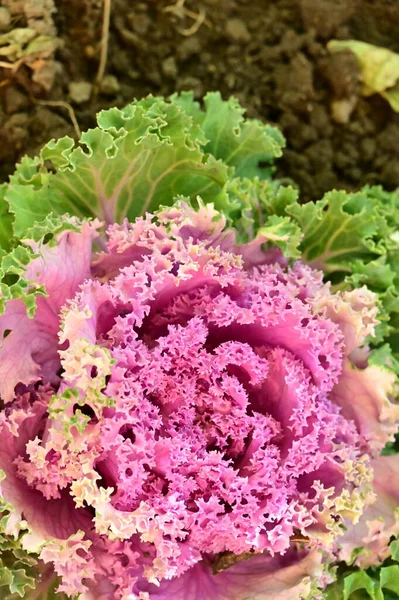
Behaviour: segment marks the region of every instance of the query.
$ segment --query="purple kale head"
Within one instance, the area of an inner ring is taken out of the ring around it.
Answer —
[[[160,213],[110,227],[101,252],[94,252],[97,224],[71,221],[71,227],[56,234],[51,244],[26,241],[33,254],[25,272],[26,281],[47,293],[37,296],[35,315],[29,319],[22,297],[9,300],[0,322],[2,336],[0,393],[5,403],[1,416],[0,467],[6,475],[1,487],[10,514],[7,533],[19,538],[22,549],[38,557],[39,565],[51,565],[60,578],[60,591],[87,600],[259,600],[315,597],[312,578],[322,577],[323,553],[333,552],[344,526],[356,521],[373,498],[369,488],[372,474],[366,454],[377,453],[395,430],[395,410],[388,398],[393,381],[388,373],[367,365],[367,348],[358,349],[377,323],[374,295],[365,289],[333,295],[320,274],[299,262],[290,267],[280,252],[265,251],[254,244],[238,247],[233,232],[225,229],[224,218],[209,205],[195,210],[183,202]],[[380,376],[379,394],[373,394],[369,379]]]

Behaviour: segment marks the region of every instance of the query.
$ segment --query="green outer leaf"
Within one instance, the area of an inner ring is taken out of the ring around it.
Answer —
[[[24,600],[70,600],[72,599],[65,594],[56,592],[60,584],[60,578],[53,575],[42,580],[38,580],[34,589],[32,590],[25,589],[23,596]],[[4,600],[18,600],[21,596],[16,593],[11,593],[4,597],[0,596]]]
[[[236,176],[252,178],[256,176],[261,178],[270,177],[270,168],[266,169],[258,164],[265,163],[269,165],[275,157],[281,156],[285,140],[279,130],[254,119],[244,119],[244,110],[236,99],[232,97],[227,101],[223,101],[219,92],[209,92],[204,99],[204,111],[200,109],[199,103],[194,102],[192,92],[183,92],[180,96],[176,94],[171,97],[172,101],[179,103],[202,129],[208,142],[204,149],[216,158],[222,160],[227,164],[235,167]]]
[[[23,534],[25,530],[20,531],[20,535],[16,537],[4,533],[10,516],[14,511],[13,506],[5,502],[0,494],[0,598],[4,598],[8,600],[8,596],[3,588],[7,588],[11,594],[19,598],[26,597],[27,592],[27,588],[34,589],[37,578],[39,574],[35,569],[37,562],[36,558],[29,555],[20,548],[20,538]],[[0,482],[5,478],[5,473],[0,470]]]
[[[18,238],[36,221],[41,221],[51,212],[59,215],[66,212],[82,217],[98,217],[107,223],[120,222],[126,217],[131,220],[147,211],[154,211],[161,205],[170,205],[176,196],[183,195],[195,200],[198,195],[206,202],[229,205],[223,186],[235,175],[258,174],[264,177],[269,171],[258,167],[259,161],[271,162],[273,158],[280,155],[284,140],[278,131],[257,121],[243,119],[243,111],[236,100],[223,101],[218,93],[209,93],[205,99],[205,110],[201,111],[188,93],[174,97],[168,101],[150,96],[120,109],[115,108],[100,112],[98,116],[98,127],[82,134],[80,144],[76,146],[69,137],[50,141],[36,158],[25,157],[10,179],[10,183],[3,193],[15,217],[14,232]]]
[[[381,568],[380,573],[380,582],[381,588],[384,588],[396,593],[399,594],[399,565],[391,565],[393,566],[385,567]]]
[[[390,547],[391,555],[393,560],[399,562],[399,540],[393,540],[395,541],[391,542]]]
[[[0,566],[0,587],[7,586],[12,594],[16,594],[22,598],[26,598],[26,588],[34,589],[36,584],[34,577],[28,576],[24,569],[17,569]]]
[[[373,237],[378,235],[379,230],[383,225],[383,218],[373,211],[373,202],[367,198],[366,194],[349,194],[345,192],[333,191],[326,194],[323,199],[315,203],[308,203],[303,205],[293,204],[287,208],[287,212],[297,220],[304,234],[304,239],[301,247],[305,259],[317,268],[321,269],[328,274],[336,271],[351,272],[348,261],[365,256],[371,256],[377,249]],[[359,204],[358,210],[352,210]],[[362,199],[358,204],[357,199]]]
[[[399,323],[396,322],[399,316],[399,305],[397,281],[397,275],[393,269],[394,265],[387,262],[391,257],[387,254],[369,262],[364,262],[357,260],[350,264],[352,271],[352,275],[346,277],[345,282],[351,289],[365,285],[378,294],[380,306],[380,313],[379,318],[381,323],[376,330],[376,341],[380,342],[386,336],[398,328]]]
[[[264,236],[267,240],[269,242],[281,249],[285,257],[290,258],[300,258],[298,247],[302,237],[301,230],[287,217],[282,217],[274,215],[268,218],[264,226],[258,229],[258,235]]]
[[[365,571],[358,571],[346,577],[344,581],[343,600],[347,600],[352,597],[354,593],[360,590],[365,590],[368,594],[372,600],[380,600],[381,596],[382,595],[376,596],[375,584],[373,581]]]
[[[367,186],[357,193],[330,192],[320,201],[303,205],[294,202],[285,209],[299,226],[304,236],[300,248],[304,258],[312,266],[323,270],[336,286],[342,289],[353,289],[365,285],[377,294],[380,308],[379,318],[381,323],[376,330],[376,337],[370,340],[371,345],[377,346],[385,341],[390,344],[395,355],[399,357],[399,191],[389,193],[377,186],[371,188]]]
[[[22,598],[26,600],[68,600],[69,598],[65,593],[56,593],[60,583],[60,578],[55,574],[52,566],[44,564],[35,553],[29,553],[21,548],[21,543],[23,536],[31,531],[25,522],[20,522],[19,530],[11,535],[5,533],[10,516],[15,514],[15,508],[4,500],[0,493],[0,600],[18,600]],[[4,471],[0,470],[0,483],[6,476]]]
[[[341,563],[336,574],[336,580],[325,589],[322,597],[326,600],[343,600],[347,599],[352,600],[396,600],[399,596],[399,565],[392,562],[397,562],[399,558],[399,540],[394,540],[390,545],[391,557],[386,560],[380,568],[371,567],[366,571],[355,570]]]
[[[323,597],[327,600],[364,600],[368,599],[375,600],[390,600],[392,597],[389,591],[399,595],[399,565],[390,565],[392,566],[383,567],[376,571],[370,568],[370,573],[365,571],[356,571],[350,574],[345,577],[341,577],[324,591]],[[384,590],[388,590],[384,594]]]
[[[249,242],[261,227],[263,235],[269,234],[289,256],[300,257],[297,248],[300,235],[297,225],[293,224],[277,204],[285,196],[295,199],[280,186],[269,187],[264,193],[258,182],[270,175],[270,165],[273,158],[280,155],[284,140],[279,131],[256,120],[244,120],[244,111],[234,98],[224,102],[219,93],[209,93],[205,98],[203,111],[193,98],[193,94],[187,93],[172,96],[169,101],[151,97],[134,102],[121,110],[114,108],[98,114],[98,127],[83,134],[78,146],[68,137],[50,141],[36,158],[24,158],[4,190],[4,196],[15,216],[14,227],[15,235],[19,237],[36,222],[42,222],[50,212],[59,215],[69,212],[80,217],[98,217],[109,223],[127,218],[131,220],[147,210],[154,211],[158,206],[171,204],[176,196],[186,196],[195,201],[198,195],[206,202],[211,201],[230,218],[230,222],[236,225],[240,235]],[[246,179],[242,191],[238,189],[243,176],[256,176],[253,180]],[[268,213],[259,220],[260,209]],[[277,202],[273,207],[272,195]],[[260,161],[268,166],[260,166]]]
[[[399,363],[393,354],[391,348],[388,344],[384,344],[376,349],[372,350],[368,359],[368,364],[378,366],[393,371],[399,375]]]
[[[323,595],[323,599],[326,600],[342,600],[343,596],[343,581],[344,580],[340,579],[331,584],[324,590]]]
[[[25,232],[25,240],[19,245],[14,248],[7,254],[3,254],[0,265],[0,315],[4,312],[7,302],[13,299],[19,299],[23,301],[26,307],[28,316],[33,318],[36,307],[36,299],[39,295],[46,296],[45,288],[34,281],[25,277],[26,269],[33,259],[38,257],[29,245],[25,245],[27,240],[44,244],[53,245],[55,236],[65,230],[78,231],[80,227],[79,222],[76,218],[65,215],[61,218],[48,215],[41,224],[35,224]]]
[[[217,207],[229,216],[230,222],[236,229],[239,243],[248,243],[258,235],[264,236],[268,240],[281,249],[287,258],[300,258],[299,244],[302,238],[302,233],[299,227],[291,218],[286,215],[286,207],[296,201],[297,193],[292,187],[284,187],[266,180],[261,180],[257,177],[253,179],[243,178],[235,178],[228,182],[225,188],[229,202],[227,207]]]
[[[11,246],[11,241],[13,233],[12,228],[13,217],[9,211],[8,205],[5,200],[5,196],[7,188],[7,184],[5,183],[0,185],[0,248],[7,250],[9,250]]]
[[[81,217],[98,217],[109,223],[123,220],[124,216],[131,220],[143,212],[157,208],[160,203],[170,204],[176,194],[195,195],[200,192],[206,201],[220,192],[229,174],[227,166],[211,157],[206,160],[201,149],[200,133],[190,118],[177,106],[159,99],[147,98],[122,110],[114,109],[100,113],[98,117],[99,127],[82,134],[81,146],[73,147],[72,139],[66,138],[47,144],[41,152],[40,158],[30,159],[25,157],[11,178],[6,197],[15,216],[14,230],[18,237],[36,221],[40,221],[50,212],[61,214],[68,212]],[[54,173],[47,171],[45,161],[51,161]]]
[[[32,260],[38,256],[28,247],[20,245],[3,257],[0,267],[0,293],[0,315],[4,312],[7,302],[17,298],[23,301],[27,310],[27,314],[31,317],[33,316],[36,308],[36,297],[39,295],[46,295],[44,287],[37,284],[33,281],[25,278],[25,272],[27,267]]]

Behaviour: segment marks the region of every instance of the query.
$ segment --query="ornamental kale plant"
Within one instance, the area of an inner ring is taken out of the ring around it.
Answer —
[[[296,191],[271,180],[273,159],[281,153],[283,139],[276,129],[244,118],[236,101],[223,102],[218,94],[208,94],[202,110],[189,93],[166,100],[150,98],[99,114],[99,127],[84,134],[78,147],[68,137],[48,144],[37,158],[24,158],[9,183],[1,188],[2,244],[0,318],[1,471],[0,584],[6,598],[104,600],[277,600],[345,597],[363,587],[374,594],[395,589],[396,566],[384,566],[377,585],[365,569],[396,557],[398,487],[395,439],[399,420],[399,406],[395,403],[398,275],[397,196],[372,187],[355,194],[333,192],[314,205],[298,205]]]

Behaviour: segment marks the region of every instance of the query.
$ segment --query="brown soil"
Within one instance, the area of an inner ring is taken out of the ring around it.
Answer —
[[[399,186],[399,117],[380,97],[360,98],[359,66],[351,54],[329,55],[326,50],[327,40],[354,38],[399,51],[399,2],[395,0],[238,0],[186,0],[183,9],[173,8],[173,0],[113,0],[106,79],[101,89],[85,102],[72,104],[82,131],[94,125],[96,111],[112,105],[121,106],[148,93],[167,95],[176,90],[192,89],[200,99],[207,90],[220,90],[224,97],[236,95],[252,117],[257,117],[276,124],[287,137],[287,150],[278,164],[277,176],[295,180],[301,187],[304,199],[316,199],[332,187],[355,189],[366,183],[380,183],[389,189]],[[98,65],[103,0],[58,0],[54,21],[64,45],[58,52],[59,72],[51,92],[45,92],[38,84],[32,84],[30,70],[23,66],[11,75],[8,69],[0,69],[0,179],[4,180],[24,152],[34,153],[50,138],[75,133],[65,108],[39,105],[34,100],[62,100],[71,102],[67,85],[72,81],[94,82]],[[335,107],[345,105],[352,97],[356,105],[347,123],[341,123]],[[204,22],[199,26],[194,13],[204,16]]]

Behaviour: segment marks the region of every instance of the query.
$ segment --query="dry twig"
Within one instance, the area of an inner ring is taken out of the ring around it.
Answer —
[[[180,19],[184,19],[186,15],[187,16],[195,20],[191,27],[183,29],[178,29],[179,33],[185,36],[190,36],[195,34],[204,23],[210,28],[212,27],[210,21],[206,19],[206,12],[203,6],[200,6],[198,13],[193,12],[185,6],[185,0],[177,0],[175,5],[168,6],[163,9],[164,12],[168,12],[173,14]]]
[[[111,0],[103,0],[103,15],[102,32],[101,39],[100,60],[97,74],[96,79],[97,84],[101,83],[104,76],[106,65],[108,53],[109,31],[110,26],[111,4]]]
[[[64,101],[53,101],[39,100],[35,98],[31,97],[31,100],[36,104],[44,106],[49,106],[65,108],[68,111],[70,119],[74,128],[76,134],[79,139],[81,135],[80,128],[74,111],[72,106],[68,103]]]
[[[0,67],[2,68],[11,69],[12,73],[15,73],[19,68],[24,61],[24,58],[20,58],[20,59],[13,63],[8,62],[4,61],[0,61]]]

